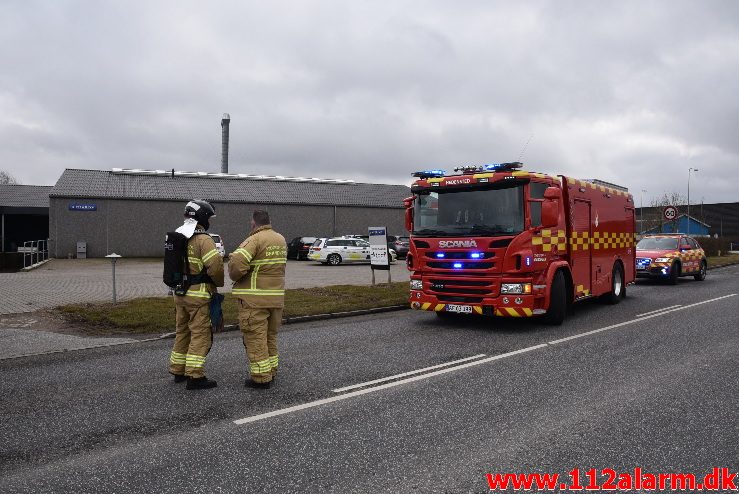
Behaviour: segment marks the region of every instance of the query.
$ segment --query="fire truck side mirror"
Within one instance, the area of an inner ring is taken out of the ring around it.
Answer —
[[[549,187],[545,190],[544,194],[544,198],[548,200],[560,200],[561,198],[561,191],[559,188],[555,187]]]
[[[405,227],[408,232],[411,232],[413,229],[413,203],[415,199],[415,196],[411,196],[411,197],[404,199],[404,205],[406,209],[405,212]]]
[[[542,205],[541,219],[542,227],[547,228],[556,227],[559,223],[559,202],[561,198],[561,189],[554,187],[548,187],[544,193],[545,200]]]

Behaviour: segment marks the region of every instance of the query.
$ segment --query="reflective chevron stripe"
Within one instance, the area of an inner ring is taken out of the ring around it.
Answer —
[[[235,295],[249,295],[272,296],[284,296],[286,290],[276,290],[254,289],[250,289],[234,288],[231,292]]]

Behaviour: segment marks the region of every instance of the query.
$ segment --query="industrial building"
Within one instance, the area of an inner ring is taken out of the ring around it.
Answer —
[[[739,243],[739,202],[732,203],[690,204],[690,226],[688,226],[687,212],[688,208],[684,205],[675,205],[679,213],[679,223],[676,229],[682,232],[689,232],[694,235],[702,235],[717,236],[732,242]],[[672,231],[676,228],[663,218],[663,212],[664,206],[651,206],[653,207],[636,208],[637,231],[647,233],[652,233],[662,231],[667,232]]]
[[[49,194],[49,221],[50,255],[57,258],[76,256],[78,245],[85,245],[87,257],[101,257],[114,252],[125,257],[158,257],[162,255],[164,235],[182,224],[184,207],[187,201],[195,198],[208,200],[215,206],[217,217],[211,221],[210,232],[222,235],[227,252],[232,252],[249,232],[249,222],[253,209],[268,210],[275,228],[289,240],[297,236],[334,236],[346,234],[366,234],[369,226],[387,226],[389,233],[399,235],[405,233],[403,199],[411,194],[408,186],[358,183],[348,180],[330,180],[241,174],[114,169],[110,171],[82,169],[66,169]]]
[[[42,186],[7,184],[1,184],[0,189],[0,252],[15,252],[27,242],[32,241],[47,240],[49,232],[49,194],[52,188],[51,186]]]

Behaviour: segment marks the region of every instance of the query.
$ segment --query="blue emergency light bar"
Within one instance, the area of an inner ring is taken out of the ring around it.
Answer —
[[[484,165],[484,169],[488,171],[509,171],[521,168],[524,165],[520,162],[510,162],[508,163],[492,164]]]
[[[457,172],[462,172],[466,174],[481,172],[491,171],[495,172],[500,171],[510,171],[521,168],[524,165],[520,162],[510,162],[508,163],[480,165],[469,165],[457,167],[453,170]]]
[[[446,170],[435,169],[431,170],[420,171],[412,173],[412,177],[417,177],[422,179],[429,178],[438,177],[442,177],[446,175]]]

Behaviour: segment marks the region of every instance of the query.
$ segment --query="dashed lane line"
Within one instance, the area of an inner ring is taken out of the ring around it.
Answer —
[[[335,393],[339,393],[350,390],[369,386],[383,382],[390,381],[404,377],[417,374],[436,369],[446,367],[476,359],[487,356],[485,354],[479,354],[477,355],[447,362],[424,368],[406,372],[357,384],[331,390]]]
[[[637,316],[635,317],[639,317],[665,311],[682,306],[682,304],[679,304],[675,305],[650,311],[645,313],[635,315]]]
[[[412,382],[430,378],[439,375],[490,362],[512,356],[544,348],[549,346],[546,343],[474,361],[424,374],[418,375],[401,380],[387,383],[377,386],[363,389],[335,396],[261,414],[233,421],[236,425],[240,425],[257,421],[327,404],[398,386]]]
[[[679,307],[640,317],[605,327],[590,331],[555,340],[549,342],[550,345],[554,345],[599,333],[605,331],[625,326],[674,312],[688,309],[705,304],[725,299],[738,295],[735,293],[719,297]]]
[[[445,374],[519,355],[595,334],[609,330],[633,324],[669,313],[688,309],[705,304],[722,300],[739,295],[734,293],[691,304],[672,308],[619,323],[595,330],[582,333],[502,354],[470,361],[436,370],[432,372],[416,375],[376,386],[368,387],[335,396],[239,419],[232,422],[237,425],[247,424],[320,406],[391,388]],[[368,386],[368,383],[361,383],[361,386]],[[423,372],[420,368],[417,372]]]

